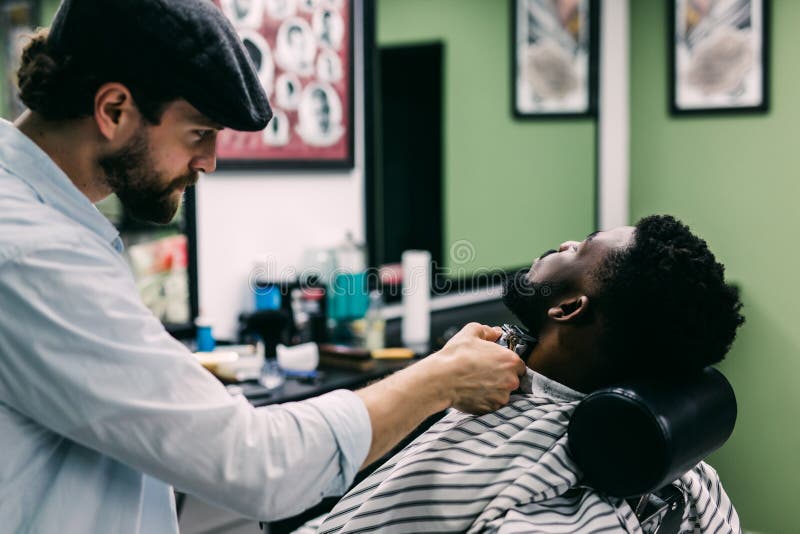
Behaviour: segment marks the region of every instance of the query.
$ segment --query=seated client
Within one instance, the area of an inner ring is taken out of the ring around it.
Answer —
[[[454,410],[353,489],[336,506],[319,529],[319,533],[443,531],[492,532],[642,532],[635,515],[625,500],[614,498],[582,485],[581,475],[567,448],[567,425],[576,406],[588,392],[626,380],[649,375],[677,381],[723,359],[744,319],[737,290],[724,281],[724,269],[701,239],[691,233],[688,227],[669,216],[650,216],[633,226],[593,233],[581,242],[569,241],[539,257],[529,269],[508,280],[503,302],[539,341],[527,360],[528,373],[506,407],[484,416],[471,416]],[[674,482],[688,498],[681,532],[740,532],[739,519],[714,470],[702,461]]]

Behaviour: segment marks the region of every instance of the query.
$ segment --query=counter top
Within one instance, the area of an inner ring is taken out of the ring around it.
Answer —
[[[258,384],[250,382],[239,384],[245,389],[244,394],[251,404],[256,407],[282,403],[299,401],[318,396],[339,389],[357,389],[365,386],[371,382],[378,380],[416,361],[417,360],[392,360],[378,361],[376,366],[369,370],[352,370],[320,366],[319,376],[311,381],[287,378],[286,382],[279,388],[269,391]]]

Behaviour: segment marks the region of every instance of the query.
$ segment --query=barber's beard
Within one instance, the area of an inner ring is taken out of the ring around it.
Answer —
[[[545,282],[541,283],[531,282],[527,278],[529,270],[524,268],[506,279],[502,300],[504,304],[520,321],[528,330],[531,335],[538,338],[547,317],[547,311],[553,304],[558,292],[562,289],[560,284]]]
[[[150,148],[146,131],[143,126],[128,144],[117,152],[99,159],[99,164],[105,173],[109,185],[129,214],[139,220],[161,224],[167,224],[173,219],[181,203],[182,196],[174,193],[180,189],[193,185],[197,180],[197,173],[191,172],[169,180],[161,173],[156,170],[150,154]]]

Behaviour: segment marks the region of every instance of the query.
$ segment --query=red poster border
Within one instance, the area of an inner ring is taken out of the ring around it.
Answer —
[[[354,139],[355,135],[354,110],[354,57],[355,11],[357,3],[353,0],[344,0],[348,14],[348,22],[347,39],[345,45],[347,47],[348,67],[346,75],[347,93],[346,98],[348,103],[345,118],[346,155],[342,158],[278,158],[266,156],[252,157],[219,157],[217,168],[223,170],[249,169],[276,170],[319,170],[350,169],[354,168]],[[219,0],[214,2],[219,8]]]

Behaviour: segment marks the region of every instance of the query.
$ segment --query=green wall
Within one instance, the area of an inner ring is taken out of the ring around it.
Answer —
[[[57,9],[60,4],[60,0],[42,0],[42,8],[41,17],[44,24],[49,26],[50,22],[55,14]]]
[[[532,257],[568,238],[582,237],[594,229],[594,122],[590,120],[522,121],[512,119],[510,101],[511,61],[509,1],[501,0],[377,0],[377,39],[380,46],[439,41],[444,43],[445,94],[444,99],[444,236],[446,257],[452,245],[460,240],[468,240],[474,245],[475,259],[462,265],[451,259],[450,267],[514,267],[529,263]]]
[[[748,530],[779,533],[798,531],[795,503],[800,492],[800,427],[797,415],[800,404],[800,334],[798,305],[794,304],[800,251],[795,240],[800,221],[797,203],[800,196],[800,70],[797,59],[800,1],[774,0],[771,21],[771,109],[767,115],[716,117],[670,117],[667,112],[667,21],[663,2],[631,0],[631,196],[632,220],[650,213],[666,212],[676,214],[707,240],[721,261],[726,264],[729,277],[741,285],[747,321],[722,368],[733,384],[739,401],[739,417],[733,437],[712,459]]]

